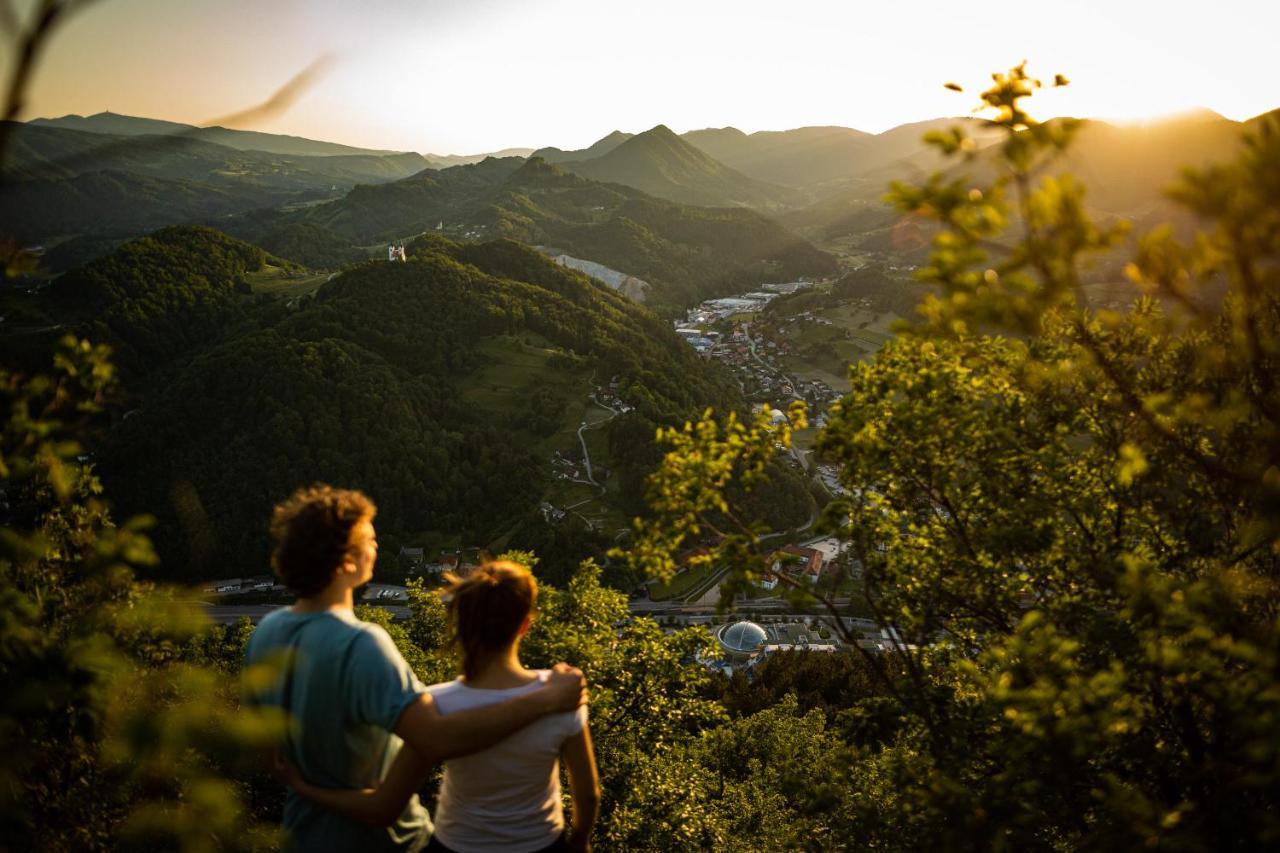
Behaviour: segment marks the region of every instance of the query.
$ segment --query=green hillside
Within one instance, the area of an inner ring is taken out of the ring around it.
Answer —
[[[357,185],[398,180],[427,168],[430,164],[418,154],[339,154],[321,156],[242,150],[209,141],[209,135],[140,134],[119,135],[38,124],[8,123],[11,145],[5,168],[7,179],[0,193],[0,230],[27,242],[57,241],[76,235],[136,236],[158,227],[191,222],[211,222],[256,208],[332,197]]]
[[[102,170],[57,179],[20,181],[0,186],[0,232],[27,244],[57,241],[77,235],[108,236],[136,236],[171,224],[216,220],[270,203],[277,197],[270,190],[254,185],[219,185],[189,180],[153,177],[115,170]]]
[[[435,236],[412,243],[409,263],[368,262],[326,282],[300,276],[294,289],[280,286],[282,261],[210,229],[169,228],[58,279],[47,297],[77,331],[114,346],[127,390],[97,463],[124,512],[153,511],[165,575],[183,577],[258,572],[266,563],[266,514],[272,504],[302,481],[325,480],[364,488],[377,500],[386,544],[534,545],[570,560],[601,552],[639,504],[641,481],[656,459],[651,437],[656,424],[678,423],[711,405],[722,411],[742,406],[735,384],[722,370],[701,359],[651,311],[515,242],[460,244]],[[599,488],[556,478],[552,456],[581,454],[577,426],[583,422]],[[556,506],[581,503],[574,516],[550,526],[537,508],[545,500]],[[631,409],[612,411],[590,399],[604,390]],[[792,507],[800,521],[809,508]]]
[[[512,158],[424,173],[391,184],[357,187],[344,198],[289,213],[262,212],[237,219],[227,227],[233,233],[302,263],[323,265],[316,253],[291,255],[282,244],[270,242],[270,234],[292,224],[306,223],[326,229],[352,246],[392,240],[443,227],[443,234],[473,239],[505,237],[537,245],[550,245],[651,282],[650,304],[664,310],[689,305],[708,297],[750,288],[754,283],[833,274],[836,261],[761,214],[742,208],[709,209],[662,201],[625,186],[590,181],[536,158],[526,162]]]

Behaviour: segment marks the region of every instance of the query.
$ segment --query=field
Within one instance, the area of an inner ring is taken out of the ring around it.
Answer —
[[[849,364],[872,356],[893,337],[892,326],[899,318],[891,312],[879,312],[865,307],[857,301],[853,301],[813,312],[812,319],[795,317],[779,325],[778,339],[789,344],[791,352],[782,359],[785,369],[805,380],[821,380],[837,389],[845,388],[847,381],[847,368]]]
[[[247,278],[254,292],[295,298],[313,293],[332,276],[328,273],[311,273],[293,274],[282,268],[267,264],[259,271],[248,274]]]
[[[528,410],[528,394],[536,389],[548,389],[559,398],[560,421],[553,432],[532,444],[533,453],[548,462],[557,450],[581,456],[578,428],[582,423],[603,425],[611,416],[609,411],[591,402],[589,396],[593,388],[592,374],[584,368],[551,365],[551,359],[560,352],[539,336],[527,334],[518,337],[505,336],[486,340],[480,348],[487,362],[465,379],[462,396],[467,403],[498,417],[522,418]],[[543,498],[557,508],[567,510],[601,529],[612,530],[626,527],[630,520],[614,508],[611,501],[618,489],[616,478],[601,479],[600,470],[611,466],[603,427],[584,429],[583,434],[597,479],[605,485],[605,495],[589,483],[553,478]]]

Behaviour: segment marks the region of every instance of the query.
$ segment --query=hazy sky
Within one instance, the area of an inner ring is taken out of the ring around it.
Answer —
[[[1044,95],[1039,113],[1137,119],[1203,105],[1237,120],[1280,106],[1279,2],[1275,0],[1069,0],[995,3],[934,0],[643,0],[157,0],[100,0],[60,29],[37,75],[26,117],[110,111],[200,124],[260,102],[320,55],[333,55],[328,71],[287,110],[255,125],[259,129],[374,147],[440,153],[467,153],[513,146],[579,148],[615,129],[637,132],[663,122],[677,131],[732,125],[748,131],[836,124],[877,132],[908,121],[966,113],[975,99],[942,89],[952,79],[973,92],[995,71],[1029,58],[1031,71],[1050,79],[1058,71],[1073,80],[1069,88]]]

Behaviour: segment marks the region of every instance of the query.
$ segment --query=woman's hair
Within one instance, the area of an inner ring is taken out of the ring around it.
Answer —
[[[527,568],[512,561],[494,561],[483,565],[464,578],[446,574],[446,579],[452,582],[449,594],[448,610],[454,630],[454,638],[461,650],[464,676],[469,679],[475,678],[486,655],[504,648],[516,638],[525,619],[535,608],[537,597],[537,582]]]
[[[335,571],[353,551],[351,536],[353,528],[365,518],[373,519],[377,509],[372,501],[359,491],[340,489],[320,484],[300,489],[274,508],[270,527],[275,543],[272,564],[276,574],[287,587],[300,597],[309,597],[323,591],[332,580]]]

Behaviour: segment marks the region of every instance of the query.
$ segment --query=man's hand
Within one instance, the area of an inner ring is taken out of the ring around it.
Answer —
[[[588,696],[585,678],[580,670],[565,663],[559,663],[554,666],[543,690],[548,698],[550,712],[562,712],[573,711],[587,702]]]

